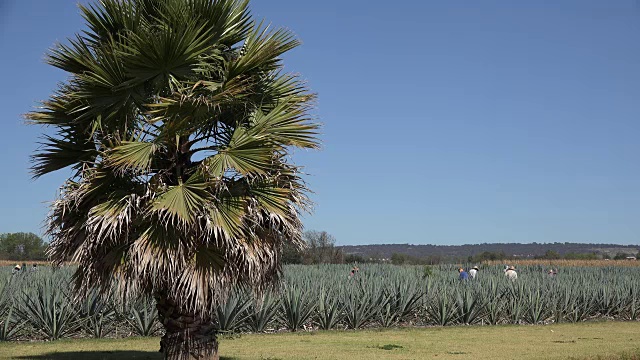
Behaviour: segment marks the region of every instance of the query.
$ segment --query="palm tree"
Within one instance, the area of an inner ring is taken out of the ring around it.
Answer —
[[[47,63],[68,72],[69,77],[41,107],[26,115],[28,122],[53,127],[32,159],[35,178],[71,166],[71,175],[61,188],[48,217],[49,255],[53,262],[73,261],[78,263],[73,282],[81,294],[97,287],[105,291],[114,287],[126,298],[147,294],[154,296],[166,333],[160,342],[167,359],[218,359],[213,306],[235,286],[250,286],[259,292],[278,278],[280,251],[284,243],[302,244],[300,214],[310,206],[300,169],[290,161],[293,148],[318,148],[317,128],[309,111],[314,98],[297,76],[284,73],[281,55],[300,44],[290,32],[253,22],[245,0],[103,0],[98,4],[79,7],[89,28],[64,44],[57,44],[48,54]]]

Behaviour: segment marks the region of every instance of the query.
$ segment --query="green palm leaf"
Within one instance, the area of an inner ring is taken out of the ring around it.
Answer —
[[[218,201],[210,205],[208,214],[210,219],[210,226],[219,236],[224,238],[231,237],[241,237],[242,222],[246,212],[246,198],[229,196],[227,197],[223,197]]]
[[[317,148],[319,145],[317,138],[319,125],[311,123],[307,117],[307,110],[306,106],[301,106],[296,98],[287,98],[266,114],[262,111],[258,110],[254,119],[254,126],[271,141],[279,145],[286,146],[293,146],[303,148]]]
[[[111,149],[108,155],[108,160],[111,166],[112,166],[119,171],[134,170],[138,172],[147,170],[151,165],[153,158],[153,156],[158,149],[158,147],[155,143],[138,141],[124,141],[119,145]]]
[[[202,182],[198,182],[201,178],[195,174],[187,182],[174,186],[169,187],[167,190],[159,195],[152,204],[152,210],[162,213],[167,215],[167,219],[172,222],[179,220],[185,223],[192,223],[197,215],[201,213],[210,196],[207,191],[208,185]]]
[[[277,69],[280,63],[279,56],[288,51],[300,45],[300,43],[291,32],[285,29],[280,29],[273,31],[268,26],[264,27],[261,22],[260,24],[255,24],[251,32],[245,40],[243,48],[244,54],[235,61],[231,63],[228,72],[228,77],[233,78],[241,74],[251,72],[256,70],[263,71],[271,71]]]
[[[81,140],[81,136],[74,132],[70,132],[62,137],[44,136],[45,142],[42,143],[43,151],[31,157],[35,163],[32,167],[32,172],[36,178],[45,174],[71,166],[77,169],[85,162],[90,162],[94,160],[97,155],[96,149],[92,147],[91,142]]]

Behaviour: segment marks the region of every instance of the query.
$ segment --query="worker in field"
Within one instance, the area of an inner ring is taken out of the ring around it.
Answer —
[[[509,280],[513,281],[517,280],[518,275],[514,266],[506,266],[504,271],[505,275]]]
[[[469,275],[470,279],[475,279],[479,270],[477,266],[474,266],[473,268],[469,270]]]
[[[359,272],[359,268],[358,267],[354,265],[351,270],[350,273],[350,277],[353,277]]]
[[[459,268],[458,270],[459,272],[459,279],[460,281],[464,281],[468,280],[469,276],[468,274],[463,268]]]
[[[20,272],[21,270],[21,266],[18,264],[16,264],[12,271],[12,275],[14,275]]]

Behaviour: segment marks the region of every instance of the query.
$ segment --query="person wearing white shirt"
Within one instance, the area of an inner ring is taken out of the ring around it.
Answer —
[[[469,270],[469,276],[471,279],[475,279],[477,275],[478,271],[479,270],[477,266],[474,266],[473,268]]]

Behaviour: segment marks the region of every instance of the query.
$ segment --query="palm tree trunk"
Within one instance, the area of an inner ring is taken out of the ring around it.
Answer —
[[[202,317],[182,310],[172,301],[165,296],[160,296],[156,295],[157,306],[159,318],[165,329],[165,335],[161,338],[160,345],[160,351],[165,353],[165,360],[219,360],[218,351],[218,344],[214,325],[211,319]]]

